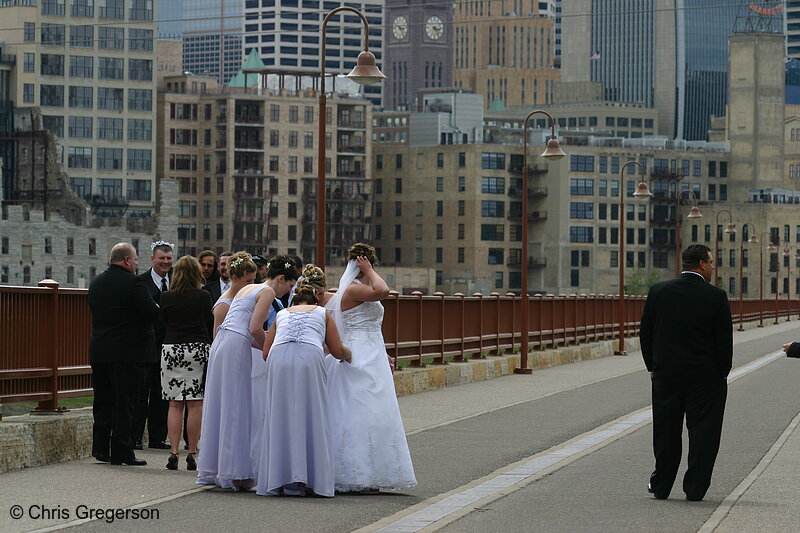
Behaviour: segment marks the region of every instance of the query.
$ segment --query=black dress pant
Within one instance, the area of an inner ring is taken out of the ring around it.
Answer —
[[[144,368],[141,363],[127,362],[113,362],[109,363],[92,363],[94,396],[93,405],[93,432],[92,455],[97,456],[105,456],[116,462],[131,460],[134,456],[133,447],[133,417],[135,404],[144,379]]]
[[[148,430],[148,443],[152,445],[165,441],[167,437],[167,416],[169,405],[168,401],[162,399],[161,381],[160,370],[161,372],[160,358],[158,362],[146,363],[146,373],[145,382],[138,399],[134,420],[134,436],[136,440],[142,440],[144,430],[146,422]]]
[[[703,498],[710,485],[713,469],[720,443],[723,418],[727,394],[727,383],[715,368],[704,368],[676,377],[655,376],[652,381],[653,427],[653,443],[656,466],[650,480],[652,490],[657,497],[668,497],[674,483],[681,460],[683,421],[685,415],[689,441],[688,468],[683,480],[683,489],[688,499],[699,500]]]

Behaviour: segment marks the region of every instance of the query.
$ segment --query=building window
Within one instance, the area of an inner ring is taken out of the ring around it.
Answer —
[[[35,53],[24,53],[24,72],[35,72]]]
[[[25,83],[27,84],[23,84],[23,103],[34,103],[34,84],[29,84]],[[58,117],[63,118],[64,117]]]
[[[152,91],[144,89],[128,89],[128,111],[152,111]]]
[[[75,86],[69,86],[69,107],[74,108],[93,109],[93,87]]]
[[[403,155],[401,154],[396,154],[395,161],[396,170],[397,169],[401,169],[403,165]]]
[[[69,77],[89,78],[93,78],[93,56],[70,56]]]
[[[481,203],[481,216],[486,217],[505,217],[505,209],[504,211],[505,202],[501,201],[483,200]]]
[[[570,155],[570,171],[575,172],[594,172],[594,156],[588,156]]]
[[[40,102],[41,106],[64,107],[64,86],[60,85],[40,85]]]
[[[98,193],[105,199],[113,199],[120,202],[123,197],[122,192],[122,180],[118,179],[98,178]]]
[[[41,26],[41,44],[45,46],[54,46],[63,47],[65,43],[65,24],[53,24],[43,23]]]
[[[132,149],[128,148],[128,170],[137,171],[151,171],[151,150],[147,149]]]
[[[94,48],[94,27],[90,25],[72,25],[70,28],[70,46],[75,47]]]
[[[71,138],[78,138],[91,139],[93,136],[93,121],[92,117],[70,116],[69,119],[69,125],[68,136]],[[91,160],[91,154],[89,154],[89,160]],[[77,167],[80,168],[88,168],[86,167]]]
[[[124,28],[101,26],[98,29],[98,47],[101,49],[117,49],[121,50],[125,48],[124,43]]]
[[[128,59],[128,76],[130,80],[137,81],[152,81],[152,60],[140,59]]]
[[[24,42],[32,42],[36,40],[35,35],[35,23],[29,22],[24,22]]]
[[[98,79],[120,80],[124,79],[124,59],[121,58],[98,57]]]
[[[130,13],[129,17],[131,20],[152,21],[153,19],[153,0],[130,0]]]
[[[122,170],[122,148],[97,148],[97,170]]]
[[[482,193],[489,194],[505,194],[505,182],[504,178],[500,177],[481,177],[481,187]]]
[[[570,202],[570,218],[579,219],[593,219],[593,203],[583,202]]]
[[[464,168],[466,165],[466,156],[465,152],[459,152],[458,158],[458,162],[459,168]]]
[[[98,121],[97,138],[105,140],[123,140],[123,119],[119,118],[115,118],[99,117]]]
[[[115,110],[123,110],[123,88],[112,88],[98,87],[98,109]]]
[[[504,231],[505,227],[504,225],[486,224],[481,224],[481,240],[492,241],[504,241]]]
[[[131,28],[129,31],[129,50],[149,51],[153,51],[153,30],[145,29],[139,29]]]
[[[570,243],[593,243],[593,228],[589,227],[575,226],[570,226]]]
[[[501,153],[482,153],[482,169],[505,169],[505,154]]]
[[[67,148],[68,160],[68,168],[83,169],[92,169],[92,147],[70,147]]]
[[[594,179],[588,179],[570,178],[570,194],[577,196],[594,196]],[[613,186],[612,188],[612,196],[613,194]]]

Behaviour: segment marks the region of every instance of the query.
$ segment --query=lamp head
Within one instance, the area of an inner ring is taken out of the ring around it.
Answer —
[[[635,197],[651,197],[653,196],[648,187],[647,183],[643,181],[640,181],[633,195]]]
[[[558,140],[554,138],[552,138],[548,141],[546,150],[540,156],[549,160],[557,160],[562,159],[566,155],[560,147]]]
[[[356,65],[346,77],[361,85],[372,85],[381,81],[387,77],[380,71],[376,65],[376,60],[373,53],[365,50],[361,52],[358,56]]]
[[[777,249],[776,247],[772,242],[770,242],[767,247],[767,250],[771,252],[777,251],[775,250]]]
[[[732,222],[730,223],[729,223],[724,231],[724,233],[736,233],[736,229]]]
[[[697,206],[693,206],[690,211],[690,212],[687,216],[687,218],[702,218],[703,216],[701,212]]]
[[[757,243],[759,242],[757,237],[754,235],[753,235],[748,239],[748,243]]]

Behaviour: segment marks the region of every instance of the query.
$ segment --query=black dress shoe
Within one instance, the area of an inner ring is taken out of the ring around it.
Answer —
[[[648,482],[647,489],[649,493],[653,494],[656,499],[663,500],[668,498],[668,494],[662,494],[656,493],[652,487],[651,483]]]
[[[119,465],[140,466],[144,466],[148,463],[145,460],[139,459],[135,458],[121,461],[111,460],[111,465]]]
[[[137,440],[133,445],[133,449],[136,450],[141,450],[143,449],[143,445],[141,440]]]
[[[109,455],[100,453],[93,453],[92,455],[97,461],[102,462],[110,462],[111,460]]]
[[[149,443],[148,447],[154,449],[169,449],[171,448],[170,444],[167,443],[163,441],[159,441],[161,442],[157,442],[153,443],[153,442]]]

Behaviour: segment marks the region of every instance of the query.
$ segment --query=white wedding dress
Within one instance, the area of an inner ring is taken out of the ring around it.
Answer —
[[[329,403],[331,442],[334,454],[335,489],[342,492],[357,491],[375,488],[400,489],[416,485],[416,480],[406,439],[381,328],[384,310],[380,302],[365,302],[342,313],[346,332],[342,341],[352,352],[352,364],[331,364],[329,372]]]

